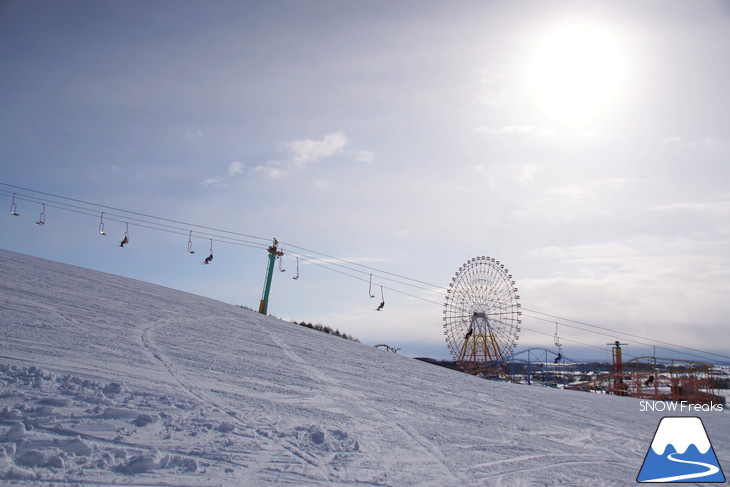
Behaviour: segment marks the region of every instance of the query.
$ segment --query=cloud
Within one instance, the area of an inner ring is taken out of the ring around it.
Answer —
[[[370,151],[352,151],[351,153],[355,155],[356,161],[366,163],[370,163],[374,161],[375,157],[375,153]]]
[[[496,187],[506,181],[515,181],[521,185],[525,185],[532,182],[536,173],[538,172],[538,167],[536,163],[526,163],[521,165],[508,163],[480,163],[471,168],[475,171],[486,175],[487,182],[492,187]]]
[[[552,194],[566,196],[567,198],[576,200],[597,197],[599,193],[604,190],[615,190],[623,187],[632,180],[629,178],[615,178],[613,179],[587,182],[583,184],[565,186],[551,189],[548,193]]]
[[[292,163],[298,167],[304,167],[310,163],[315,162],[343,151],[348,142],[348,138],[342,131],[337,132],[325,135],[322,140],[305,139],[301,140],[295,140],[284,144],[284,148],[290,154]]]
[[[541,260],[551,260],[559,263],[565,268],[561,275],[552,275],[520,280],[519,286],[524,296],[530,296],[530,302],[523,305],[527,308],[558,311],[561,316],[577,316],[588,322],[600,322],[611,316],[609,325],[622,330],[631,330],[645,336],[658,336],[671,341],[680,340],[683,329],[691,327],[694,331],[691,346],[701,346],[703,333],[713,334],[719,325],[723,325],[730,309],[724,290],[717,282],[726,282],[730,275],[728,268],[729,259],[721,254],[724,248],[722,242],[699,242],[685,237],[672,239],[656,236],[637,236],[624,241],[565,247],[548,247],[531,251],[531,257]]]
[[[716,143],[715,139],[708,137],[701,139],[688,139],[684,137],[680,136],[675,136],[669,137],[660,140],[660,144],[666,146],[674,146],[697,147],[712,148],[716,147]]]
[[[303,169],[310,164],[343,152],[349,141],[348,137],[340,130],[326,135],[321,140],[309,139],[294,140],[282,143],[280,147],[286,153],[284,157],[269,160],[262,164],[251,166],[247,166],[237,161],[232,162],[228,168],[228,174],[232,176],[246,172],[262,175],[270,179],[278,179],[287,175],[292,168]],[[347,151],[346,153],[354,157],[357,162],[369,163],[375,160],[375,153],[370,151],[362,150],[360,151]],[[315,187],[322,189],[330,187],[326,181],[320,180],[314,183]]]
[[[200,182],[199,184],[205,188],[219,188],[228,186],[224,183],[224,178],[209,178]]]
[[[228,170],[228,175],[233,176],[244,173],[244,166],[241,162],[237,161],[236,161],[229,163]]]
[[[522,134],[534,132],[536,128],[532,125],[525,125],[517,126],[509,125],[497,129],[480,126],[474,128],[474,131],[484,133],[488,135],[497,136],[512,134]]]
[[[260,174],[264,175],[264,177],[271,179],[278,179],[286,175],[284,171],[278,168],[279,162],[277,161],[268,161],[267,163],[253,167],[253,171]]]
[[[529,163],[522,166],[518,175],[517,176],[517,180],[521,183],[525,184],[533,181],[535,173],[537,172],[537,167],[536,163]]]
[[[504,106],[513,101],[508,89],[509,82],[503,73],[493,73],[483,69],[479,82],[479,89],[475,97],[476,103],[495,107]]]
[[[668,211],[672,212],[681,211],[693,212],[706,214],[718,217],[726,217],[730,216],[730,199],[725,199],[725,200],[698,202],[691,202],[670,204],[651,207],[650,210],[657,211]]]

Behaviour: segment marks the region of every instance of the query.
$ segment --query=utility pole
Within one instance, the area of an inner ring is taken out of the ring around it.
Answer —
[[[265,315],[267,314],[268,302],[275,263],[276,258],[283,256],[283,252],[278,250],[278,240],[274,237],[273,244],[268,249],[269,256],[268,257],[268,263],[262,298],[260,302],[259,313]]]

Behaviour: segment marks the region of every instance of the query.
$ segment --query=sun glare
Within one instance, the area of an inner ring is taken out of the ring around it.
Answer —
[[[624,73],[624,54],[616,35],[600,26],[586,23],[568,23],[547,31],[538,39],[534,57],[529,70],[529,79],[532,93],[541,107],[549,116],[571,124],[585,124],[604,113],[617,102],[622,88]]]

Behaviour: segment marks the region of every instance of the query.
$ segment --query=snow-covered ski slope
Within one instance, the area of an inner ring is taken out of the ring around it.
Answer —
[[[486,381],[311,330],[217,301],[142,282],[0,250],[0,483],[12,485],[237,485],[538,486],[633,485],[662,413],[641,412],[639,400]],[[721,465],[730,466],[730,414],[700,412]]]

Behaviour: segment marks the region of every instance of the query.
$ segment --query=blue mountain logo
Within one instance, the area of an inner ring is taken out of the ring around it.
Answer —
[[[687,482],[722,483],[726,481],[701,419],[697,417],[664,417],[660,422],[644,460],[642,467],[637,477],[637,482],[641,483],[656,482],[673,482],[682,483]]]

